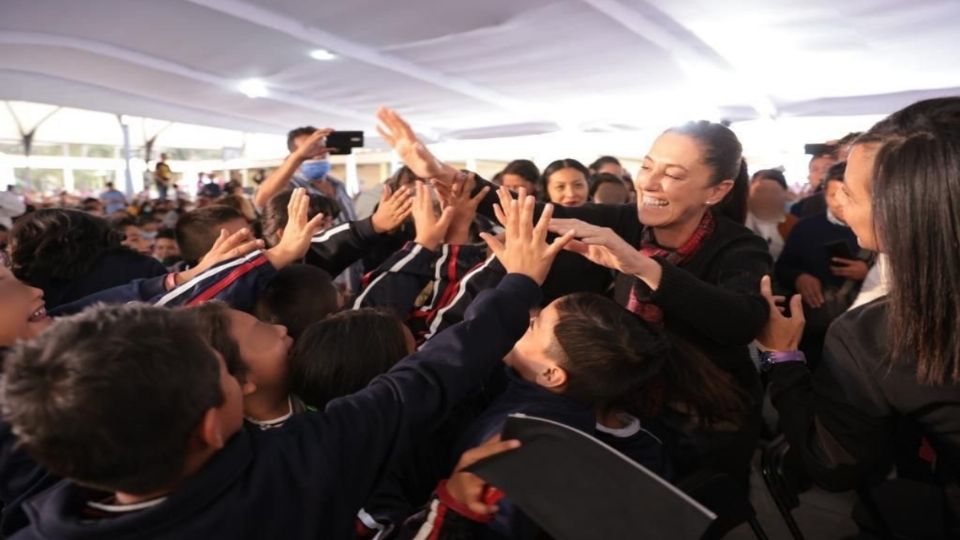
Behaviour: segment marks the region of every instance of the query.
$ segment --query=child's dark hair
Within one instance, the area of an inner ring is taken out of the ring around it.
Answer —
[[[678,133],[692,138],[699,143],[703,151],[703,162],[714,170],[708,185],[716,185],[725,180],[733,180],[735,185],[715,209],[721,215],[741,224],[745,222],[747,211],[747,201],[749,193],[749,175],[747,166],[742,154],[742,145],[734,132],[725,125],[706,121],[696,121],[668,129],[666,133]]]
[[[847,166],[845,161],[841,161],[831,166],[828,170],[824,178],[824,185],[829,182],[834,181],[843,183],[845,176]]]
[[[183,472],[190,438],[207,410],[224,403],[218,359],[211,348],[203,341],[186,312],[129,303],[121,306],[99,306],[60,321],[35,340],[18,346],[7,358],[0,393],[4,417],[30,456],[51,473],[98,489],[144,495],[171,486]]]
[[[72,280],[88,272],[98,258],[106,251],[127,249],[121,246],[122,237],[114,231],[106,220],[78,210],[58,209],[42,209],[23,216],[15,223],[10,236],[15,249],[11,255],[14,272],[19,279],[29,282],[46,278],[64,280]]]
[[[285,190],[271,197],[263,209],[263,215],[261,219],[264,241],[268,247],[273,247],[280,241],[279,231],[285,228],[289,220],[288,207],[293,190]],[[309,194],[310,205],[308,211],[308,218],[311,219],[320,213],[334,220],[340,216],[341,208],[338,202],[316,193]]]
[[[777,183],[782,189],[787,190],[789,189],[787,181],[782,171],[775,169],[761,169],[754,173],[751,178],[751,184],[752,184],[761,180],[769,180]]]
[[[246,220],[241,212],[233,208],[221,205],[215,205],[197,209],[182,214],[176,223],[176,237],[183,260],[190,265],[196,265],[199,261],[211,248],[219,236],[222,225],[234,220]]]
[[[238,344],[231,334],[231,323],[229,317],[230,306],[220,301],[209,301],[186,310],[195,319],[195,326],[202,338],[223,357],[228,372],[239,380],[244,381],[248,370],[247,365],[243,362]]]
[[[540,180],[539,190],[542,197],[546,200],[549,196],[548,190],[550,177],[556,172],[563,169],[570,168],[574,169],[582,173],[586,181],[589,182],[591,174],[588,168],[583,165],[579,160],[569,158],[552,161],[542,172]]]
[[[607,155],[608,156],[601,156],[588,166],[590,170],[596,172],[605,165],[614,164],[618,166],[622,166],[621,162],[615,157]]]
[[[720,420],[739,426],[746,409],[744,396],[729,375],[712,364],[708,359],[677,339],[671,339],[665,333],[608,298],[593,293],[577,293],[560,298],[554,305],[559,315],[554,332],[562,361],[561,365],[568,374],[565,394],[584,403],[603,409],[621,409],[640,418],[649,418],[656,415],[663,406],[680,405],[683,412],[691,413],[706,425]]]
[[[511,174],[519,176],[528,182],[535,185],[537,184],[540,176],[540,172],[537,166],[532,161],[525,159],[519,159],[510,162],[499,174],[502,175],[507,174]]]
[[[410,353],[402,324],[399,319],[388,313],[369,308],[342,312],[309,326],[297,341],[291,356],[291,391],[309,405],[322,409],[331,400],[361,390],[374,378],[390,369],[395,363]]]
[[[554,331],[563,369],[568,373],[565,394],[586,404],[603,407],[632,391],[660,371],[669,354],[669,345],[659,332],[608,298],[593,293],[576,293],[559,298],[555,303],[558,319]]]
[[[613,184],[621,187],[629,193],[629,191],[623,179],[620,177],[611,173],[599,173],[592,176],[590,180],[591,186],[590,185],[589,198],[592,200],[600,186],[604,184]]]
[[[297,340],[305,329],[313,323],[324,319],[338,310],[338,299],[337,290],[327,272],[314,266],[303,264],[294,264],[284,268],[271,279],[259,296],[254,315],[262,321],[286,326],[289,335]]]

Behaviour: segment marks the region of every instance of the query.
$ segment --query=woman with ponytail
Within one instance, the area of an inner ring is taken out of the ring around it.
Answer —
[[[578,240],[566,246],[594,263],[618,271],[614,296],[621,305],[700,349],[715,366],[728,373],[751,398],[747,420],[728,441],[731,459],[722,466],[746,486],[750,460],[759,436],[761,385],[747,348],[765,324],[770,308],[759,292],[760,278],[771,271],[772,261],[765,241],[743,226],[749,182],[740,142],[730,129],[720,124],[702,121],[671,128],[659,136],[645,156],[636,183],[638,194],[636,205],[611,206],[588,204],[575,208],[556,207],[550,230],[557,234],[573,230]],[[470,180],[456,169],[436,159],[417,138],[410,126],[392,110],[380,110],[381,133],[418,176],[431,179],[440,188]],[[692,453],[683,460],[695,465],[715,448],[696,443],[684,447]],[[571,278],[565,261],[559,258],[546,282]],[[689,422],[673,422],[679,433],[701,442],[700,432],[688,430]],[[496,198],[489,196],[477,211],[491,216]],[[488,183],[478,180],[473,189],[478,190]]]

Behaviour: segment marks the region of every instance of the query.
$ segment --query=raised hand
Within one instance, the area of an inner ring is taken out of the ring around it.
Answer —
[[[803,304],[801,295],[794,295],[790,301],[791,316],[783,315],[782,309],[777,303],[783,298],[775,296],[772,291],[771,280],[770,276],[764,276],[761,281],[761,294],[767,301],[770,307],[768,321],[756,339],[758,347],[763,350],[780,351],[794,351],[798,349],[803,333],[805,322],[803,311]]]
[[[429,187],[422,182],[417,181],[412,212],[416,229],[415,242],[434,252],[442,244],[453,219],[454,213],[452,208],[445,208],[441,215],[437,217]]]
[[[490,486],[480,477],[464,470],[475,463],[494,455],[515,450],[521,446],[520,441],[516,440],[501,441],[499,435],[480,446],[465,452],[458,463],[453,474],[446,484],[446,489],[453,499],[473,512],[482,515],[495,514],[498,510],[497,506],[487,503],[487,493]]]
[[[404,186],[393,192],[390,187],[385,185],[377,209],[370,220],[376,233],[383,233],[398,229],[410,215],[413,204],[412,194],[410,189]]]
[[[334,131],[328,128],[326,129],[318,129],[306,139],[293,151],[293,155],[302,161],[312,159],[317,159],[325,156],[333,149],[325,147],[326,141],[326,137]]]
[[[255,239],[248,228],[244,228],[230,235],[222,228],[219,236],[210,250],[203,257],[196,266],[188,270],[176,274],[175,281],[178,285],[186,282],[196,277],[207,270],[225,261],[238,257],[244,256],[256,250],[264,247],[264,242],[259,239]]]
[[[454,214],[453,219],[447,234],[446,243],[456,245],[469,243],[470,230],[475,218],[478,207],[491,188],[485,187],[480,190],[476,196],[471,197],[473,175],[470,175],[470,182],[462,183],[456,183],[448,187],[437,184],[437,192],[444,208],[451,208]]]
[[[567,246],[567,250],[579,253],[593,262],[602,266],[616,270],[626,274],[639,274],[644,268],[644,259],[648,259],[611,229],[597,226],[575,219],[554,219],[550,225],[550,231],[556,234],[563,234],[573,230],[576,239]]]
[[[556,239],[550,245],[546,241],[549,225],[553,211],[553,205],[546,205],[537,224],[533,223],[535,200],[533,196],[527,196],[525,189],[520,189],[518,199],[514,199],[507,189],[502,188],[499,192],[501,203],[495,206],[495,213],[506,229],[505,244],[486,232],[480,235],[509,273],[525,274],[539,284],[543,284],[553,262],[558,254],[574,237],[571,231]]]
[[[420,178],[435,180],[450,184],[457,175],[457,170],[437,159],[417,137],[414,131],[406,121],[392,109],[382,107],[377,111],[377,116],[380,123],[377,127],[378,133],[397,153],[403,162]]]
[[[322,230],[324,217],[322,213],[317,215],[312,219],[308,219],[309,203],[309,197],[303,188],[298,188],[293,191],[288,206],[288,221],[281,239],[278,244],[269,250],[265,254],[273,266],[278,270],[303,258],[309,249],[313,236]]]

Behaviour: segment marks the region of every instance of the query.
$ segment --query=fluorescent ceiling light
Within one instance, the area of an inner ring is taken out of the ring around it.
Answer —
[[[269,93],[265,82],[259,79],[248,79],[241,82],[238,87],[240,91],[250,98],[258,98],[267,96]]]
[[[321,61],[326,61],[333,60],[338,57],[326,49],[317,49],[310,52],[310,57],[316,60]]]

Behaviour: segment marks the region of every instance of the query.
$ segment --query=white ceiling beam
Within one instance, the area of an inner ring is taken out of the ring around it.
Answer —
[[[43,33],[31,32],[0,31],[0,44],[31,45],[68,48],[118,60],[139,66],[179,76],[218,87],[234,93],[240,93],[236,85],[240,82],[143,53],[105,43],[92,40]],[[258,99],[266,99],[286,104],[292,104],[322,113],[353,119],[368,125],[374,122],[373,112],[365,113],[335,106],[298,95],[270,89],[270,93],[266,96]]]
[[[530,104],[482,86],[460,77],[449,75],[420,65],[405,59],[347,39],[327,31],[307,25],[296,19],[241,0],[185,0],[194,4],[288,35],[330,51],[340,56],[420,80],[434,86],[484,102],[515,113],[526,118],[534,111],[534,107]]]
[[[750,105],[762,116],[767,117],[777,116],[777,107],[770,97],[758,91],[737,73],[735,66],[716,50],[679,22],[646,1],[636,2],[632,5],[626,5],[620,0],[580,0],[584,3],[613,20],[640,37],[655,44],[677,59],[680,67],[696,80],[701,74],[696,73],[700,67],[710,68],[729,74],[733,81],[743,81],[741,90]]]

